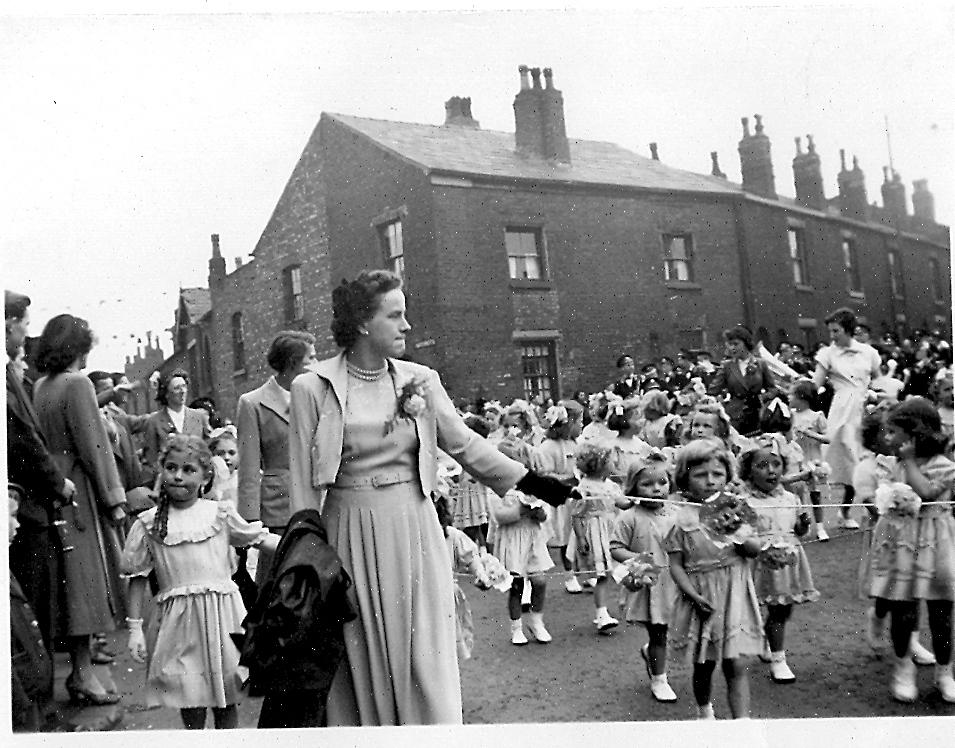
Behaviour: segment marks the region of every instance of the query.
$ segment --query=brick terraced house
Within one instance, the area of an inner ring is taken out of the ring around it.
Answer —
[[[782,339],[811,344],[825,337],[824,314],[848,304],[877,332],[927,326],[951,330],[950,244],[948,227],[935,223],[932,198],[923,180],[914,182],[913,215],[907,215],[905,188],[898,174],[886,170],[882,208],[869,204],[859,163],[838,172],[838,197],[825,198],[820,160],[811,136],[804,151],[798,138],[793,161],[796,199],[776,195],[770,142],[758,115],[753,133],[745,117],[739,148],[743,184],[728,182],[714,152],[711,174],[695,174],[662,164],[652,143],[650,159],[610,143],[567,138],[563,99],[550,70],[521,68],[513,134],[480,129],[467,98],[448,99],[444,125],[412,124],[323,112],[248,262],[227,275],[216,235],[209,267],[209,312],[202,318],[201,348],[222,413],[231,414],[239,394],[257,386],[269,375],[264,354],[272,334],[283,328],[307,329],[317,335],[320,356],[335,352],[329,331],[331,286],[364,268],[389,267],[403,276],[409,298],[409,357],[437,368],[453,396],[509,398],[541,392],[554,396],[605,385],[617,353],[630,352],[639,360],[687,348],[720,351],[720,330],[742,321],[772,348]]]

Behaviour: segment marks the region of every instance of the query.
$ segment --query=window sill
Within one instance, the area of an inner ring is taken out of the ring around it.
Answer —
[[[548,279],[532,280],[510,279],[510,288],[517,290],[549,290],[552,286],[552,282]]]
[[[672,280],[670,281],[665,281],[666,288],[677,290],[684,290],[701,291],[702,289],[701,285],[691,281]]]
[[[795,287],[797,291],[809,293],[814,293],[815,291],[814,287],[810,285],[796,283]]]

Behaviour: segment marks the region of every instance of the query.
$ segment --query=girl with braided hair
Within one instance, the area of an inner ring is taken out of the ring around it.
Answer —
[[[274,553],[280,537],[267,531],[259,521],[247,522],[240,517],[231,503],[200,499],[212,476],[212,456],[199,436],[171,435],[159,457],[160,487],[158,505],[138,515],[128,535],[123,556],[123,573],[130,578],[128,607],[129,651],[136,662],[147,662],[146,705],[178,707],[186,729],[204,729],[207,708],[212,706],[215,728],[237,727],[237,704],[241,682],[238,672],[239,652],[230,635],[242,632],[241,622],[247,614],[236,584],[231,580],[230,547],[258,546]],[[160,588],[151,619],[144,633],[141,614],[149,573],[155,569]]]

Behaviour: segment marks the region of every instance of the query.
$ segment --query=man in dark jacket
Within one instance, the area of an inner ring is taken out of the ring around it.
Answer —
[[[17,578],[38,619],[43,640],[50,646],[56,631],[60,585],[61,550],[54,523],[58,505],[68,503],[76,490],[72,481],[64,477],[51,458],[31,401],[24,389],[15,370],[10,364],[25,341],[29,324],[29,296],[5,290],[5,325],[8,362],[6,373],[7,387],[7,451],[8,481],[22,487],[23,493],[17,517],[20,529],[10,548],[10,570]]]
[[[293,515],[278,547],[258,598],[244,622],[246,631],[240,664],[250,668],[249,691],[252,696],[265,694],[258,728],[318,727],[325,725],[325,707],[332,680],[345,655],[343,624],[356,618],[357,612],[347,596],[351,581],[335,551],[327,542],[327,535],[318,512],[307,508]]]

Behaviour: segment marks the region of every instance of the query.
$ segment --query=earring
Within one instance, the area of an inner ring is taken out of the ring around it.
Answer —
[[[363,335],[368,335],[369,333],[367,330],[363,329],[362,328],[359,332]]]

